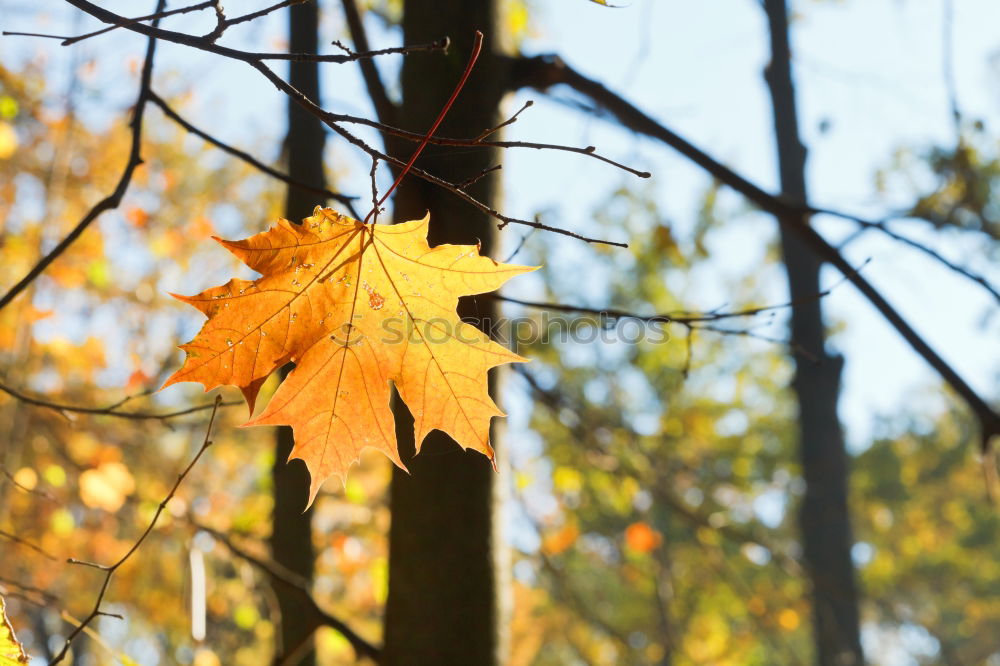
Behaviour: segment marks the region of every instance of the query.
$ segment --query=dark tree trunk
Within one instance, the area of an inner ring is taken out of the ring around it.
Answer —
[[[312,509],[303,512],[308,496],[309,480],[305,465],[300,461],[286,462],[293,446],[292,429],[283,425],[277,429],[276,453],[272,475],[274,499],[271,546],[274,559],[306,580],[311,580],[314,564],[311,524]],[[324,131],[319,121],[289,99],[288,106],[288,130],[286,142],[289,175],[294,180],[319,187],[324,185],[323,160]],[[312,647],[312,633],[315,628],[312,609],[303,598],[284,586],[277,585],[273,588],[281,611],[281,627],[276,654],[283,656],[298,655],[292,662],[298,666],[311,666],[316,662]],[[289,51],[317,53],[318,8],[314,1],[292,6],[289,10]],[[315,102],[320,102],[317,63],[290,63],[289,82]],[[300,222],[320,202],[316,195],[293,187],[288,187],[284,217],[294,222]]]
[[[796,303],[791,316],[791,343],[797,367],[793,387],[799,407],[800,455],[806,490],[799,514],[804,554],[812,588],[813,624],[817,663],[823,666],[847,666],[863,664],[859,633],[858,594],[851,554],[852,539],[847,500],[848,462],[837,412],[842,357],[827,354],[819,284],[821,261],[787,226],[808,223],[804,218],[782,220],[781,240],[791,299]],[[772,97],[782,196],[803,207],[807,202],[805,175],[806,150],[800,140],[790,57],[786,0],[765,0],[773,57],[764,74]]]
[[[397,403],[397,433],[401,456],[411,474],[394,470],[391,493],[389,588],[385,622],[384,664],[489,665],[502,663],[501,614],[501,545],[496,536],[495,497],[501,484],[486,458],[477,452],[463,452],[458,445],[437,431],[425,440],[421,454],[414,458],[413,425],[407,410]],[[502,61],[497,57],[497,4],[492,0],[406,0],[404,7],[403,44],[427,43],[449,35],[453,45],[446,56],[417,54],[405,58],[402,75],[402,104],[396,121],[403,127],[423,133],[428,129],[459,78],[467,60],[475,29],[485,33],[484,51],[471,78],[439,132],[447,136],[474,136],[499,122],[498,109],[505,86]],[[430,244],[481,242],[484,255],[495,251],[495,226],[489,218],[449,193],[411,177],[400,188],[395,200],[395,221],[416,219],[431,211]],[[498,162],[496,150],[458,151],[429,145],[416,165],[454,181],[461,181]],[[469,189],[472,195],[493,206],[499,196],[499,177],[492,173]],[[492,318],[494,312],[491,300],[464,299],[459,312],[465,317]],[[405,160],[415,147],[413,143],[389,142],[389,150]],[[500,462],[506,454],[493,438]]]

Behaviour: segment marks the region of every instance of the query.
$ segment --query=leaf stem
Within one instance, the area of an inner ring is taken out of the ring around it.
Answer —
[[[367,224],[369,220],[394,191],[407,174],[438,128],[451,108],[467,81],[479,57],[484,37],[478,29],[475,34],[471,55],[462,75],[451,95],[441,110],[432,126],[425,135],[417,148],[413,153],[405,166],[400,172],[391,186],[364,219],[363,223]]]

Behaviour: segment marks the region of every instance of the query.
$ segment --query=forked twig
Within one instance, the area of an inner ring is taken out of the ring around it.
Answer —
[[[145,530],[124,555],[111,565],[103,565],[71,558],[67,562],[91,567],[103,571],[105,575],[92,610],[74,630],[68,635],[62,648],[52,661],[53,665],[61,662],[66,656],[75,638],[98,617],[108,615],[101,607],[115,572],[132,557],[153,530],[160,516],[192,469],[212,443],[210,438],[215,419],[221,402],[221,397],[217,395],[202,444],[189,463],[178,476],[173,486],[161,502]]]

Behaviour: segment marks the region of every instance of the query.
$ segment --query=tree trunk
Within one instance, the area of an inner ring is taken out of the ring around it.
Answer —
[[[791,344],[797,366],[793,386],[799,408],[800,454],[806,489],[799,515],[804,554],[812,588],[813,626],[817,663],[823,666],[850,666],[864,663],[859,634],[858,595],[851,555],[852,538],[847,501],[848,462],[837,412],[842,357],[827,354],[819,284],[821,261],[788,227],[793,224],[808,224],[808,219],[782,219],[781,240],[791,299],[796,304],[791,314]],[[799,137],[795,96],[791,70],[786,0],[765,0],[773,57],[764,74],[772,99],[782,195],[790,201],[803,206],[808,202],[805,175],[806,151]]]
[[[275,560],[307,580],[312,579],[314,562],[311,526],[312,509],[303,512],[308,497],[309,479],[305,465],[300,461],[287,462],[293,443],[291,427],[283,426],[277,429],[275,458],[272,472],[274,500],[271,543],[272,555]],[[324,186],[323,159],[324,131],[319,121],[289,99],[288,104],[288,131],[286,141],[289,176],[296,181],[319,187]],[[298,655],[291,663],[301,666],[311,666],[316,663],[311,640],[316,623],[305,620],[313,617],[313,611],[303,598],[285,586],[275,584],[274,591],[281,611],[281,625],[276,654],[284,658],[292,654]],[[316,3],[300,3],[289,8],[289,52],[317,53],[318,9]],[[320,102],[317,63],[290,63],[289,82],[313,101]],[[318,201],[314,194],[289,186],[286,197],[285,218],[297,223],[309,215]],[[289,368],[283,368],[283,378]]]
[[[401,456],[411,474],[394,469],[391,490],[389,589],[385,621],[384,664],[489,665],[503,663],[501,576],[505,570],[495,511],[501,482],[483,454],[464,451],[441,432],[434,432],[424,441],[421,454],[415,458],[412,417],[397,399],[397,433]],[[475,29],[485,33],[484,51],[471,78],[439,131],[446,136],[474,136],[499,122],[498,109],[505,87],[497,31],[497,3],[493,0],[405,0],[403,24],[403,44],[427,43],[449,35],[453,43],[447,55],[414,54],[405,58],[402,73],[402,101],[397,124],[410,130],[426,133],[459,78],[467,60]],[[394,217],[396,221],[415,219],[431,211],[430,244],[481,242],[484,255],[495,251],[495,228],[492,220],[444,190],[409,176],[396,195]],[[455,182],[463,180],[498,162],[499,156],[494,149],[463,151],[430,145],[416,165]],[[494,318],[493,301],[471,298],[460,303],[460,315],[478,320]],[[492,173],[468,189],[473,196],[494,206],[499,194],[499,177]],[[406,160],[416,144],[391,140],[388,145],[392,153]],[[499,461],[506,455],[493,438]]]

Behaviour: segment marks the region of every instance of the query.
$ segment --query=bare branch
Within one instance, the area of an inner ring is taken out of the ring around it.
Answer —
[[[358,657],[366,657],[376,662],[379,660],[379,648],[359,635],[344,622],[321,609],[310,592],[308,581],[274,560],[257,556],[233,541],[227,534],[199,522],[189,516],[188,520],[193,526],[210,534],[225,545],[230,552],[261,570],[276,582],[296,592],[307,603],[321,625],[327,626],[337,631],[349,642]]]
[[[812,214],[823,214],[851,221],[858,225],[861,230],[876,230],[897,241],[913,248],[925,254],[954,272],[978,284],[991,294],[996,301],[1000,304],[1000,291],[995,287],[983,276],[972,271],[949,260],[933,249],[919,242],[898,233],[890,229],[885,220],[873,221],[839,211],[813,207],[810,210]]]
[[[579,147],[555,144],[521,141],[491,141],[484,139],[515,119],[515,117],[496,127],[489,129],[476,138],[466,139],[432,136],[428,140],[430,144],[460,147],[526,148],[540,150],[550,150],[584,155],[606,163],[641,178],[648,178],[652,175],[646,171],[641,171],[618,162],[597,153],[594,146]],[[391,126],[365,118],[343,114],[324,113],[330,122],[340,122],[363,125],[376,129],[385,134],[411,141],[418,142],[424,140],[424,135]]]
[[[981,449],[986,451],[993,437],[1000,436],[1000,415],[906,321],[872,284],[854,270],[842,255],[808,224],[807,218],[814,210],[789,203],[769,193],[726,166],[646,114],[599,82],[590,79],[574,70],[556,56],[539,56],[531,58],[514,58],[511,63],[513,87],[529,86],[544,91],[557,84],[564,84],[585,95],[614,117],[624,127],[661,141],[676,150],[720,181],[738,192],[759,208],[774,215],[803,239],[818,257],[834,266],[850,281],[929,365],[964,399],[978,419],[981,430]]]
[[[217,407],[227,407],[241,405],[242,401],[234,401],[202,404],[174,411],[164,412],[131,412],[118,410],[116,405],[105,407],[86,407],[57,403],[29,396],[1,383],[0,390],[23,403],[53,410],[60,413],[76,413],[111,416],[128,420],[165,420],[203,411],[213,410]]]
[[[345,206],[356,219],[359,215],[352,205],[357,197],[337,193],[325,188],[308,185],[294,180],[286,174],[271,167],[258,160],[246,152],[228,145],[210,134],[194,126],[169,106],[167,102],[154,91],[150,91],[150,101],[160,108],[167,116],[187,131],[201,138],[227,153],[249,164],[260,171],[278,180],[303,190],[315,193],[338,202]]]
[[[315,104],[307,97],[276,74],[262,62],[250,60],[249,64],[260,72],[280,90],[284,92],[309,112],[318,117],[331,129],[350,143],[364,151],[371,157],[380,159],[400,168],[404,168],[406,163],[374,148],[330,119],[336,114],[330,114]],[[478,200],[459,188],[455,184],[433,175],[417,167],[411,167],[410,172],[424,180],[447,190],[478,209],[500,221],[499,228],[503,228],[512,223],[536,228],[567,236],[590,243],[627,247],[626,243],[591,238],[567,230],[549,226],[536,221],[529,221],[507,216]],[[73,2],[79,2],[83,0],[67,0]]]
[[[101,607],[115,572],[138,550],[154,528],[161,514],[176,493],[179,487],[202,456],[212,443],[210,439],[213,425],[221,402],[221,397],[217,396],[206,430],[205,436],[201,446],[189,463],[177,477],[175,482],[168,493],[160,503],[145,530],[124,555],[111,565],[101,565],[70,559],[71,564],[83,564],[105,571],[105,576],[92,610],[67,637],[62,648],[50,664],[60,663],[66,656],[75,638],[81,633],[97,618],[103,615],[108,615]]]
[[[509,297],[494,293],[482,295],[484,297],[542,310],[599,315],[614,319],[632,319],[648,323],[674,323],[686,326],[698,326],[699,324],[737,318],[750,317],[772,311],[791,308],[801,303],[795,302],[758,306],[732,311],[718,311],[699,313],[692,313],[688,311],[677,311],[651,315],[642,315],[637,313],[611,308],[593,308],[555,303],[530,301]],[[815,296],[811,301],[827,296],[831,290],[827,289]]]
[[[516,112],[506,120],[492,128],[486,130],[476,137],[475,141],[479,142],[485,139],[499,131],[505,127],[509,126],[516,122],[518,118],[523,112],[534,104],[533,100],[527,100],[517,112]]]
[[[62,40],[61,45],[67,46],[111,31],[123,26],[113,25],[99,30],[72,37],[28,32],[3,31],[2,36],[22,36],[37,37]],[[218,0],[205,0],[204,2],[172,10],[165,11],[126,20],[132,23],[149,20],[153,20],[169,16],[203,10],[217,5]]]
[[[478,173],[456,184],[457,188],[464,190],[472,186],[490,173],[497,171],[502,169],[502,164],[497,164],[482,170]]]
[[[210,39],[160,28],[156,25],[148,25],[125,18],[86,0],[65,0],[70,4],[103,22],[151,37],[196,48],[234,59],[246,62],[259,62],[269,60],[276,60],[298,62],[317,62],[346,63],[389,54],[405,54],[411,51],[422,51],[443,50],[445,45],[438,43],[424,45],[397,47],[373,51],[339,55],[328,55],[304,53],[281,53],[249,52],[219,45]]]
[[[0,465],[0,472],[10,483],[23,492],[41,497],[51,502],[57,502],[58,500],[50,494],[44,491],[39,490],[35,488],[30,488],[18,482],[16,479],[4,466]]]
[[[260,10],[242,15],[232,19],[225,19],[223,22],[226,28],[239,24],[257,19],[280,9],[305,2],[311,1],[309,0],[284,0],[275,4]]]
[[[58,558],[34,543],[4,530],[0,530],[0,537],[8,540],[14,543],[29,549],[41,555],[50,560],[57,561]]]
[[[389,98],[385,87],[382,81],[375,62],[371,59],[361,59],[359,63],[366,88],[379,120],[384,123],[394,122],[397,108]],[[370,47],[362,19],[355,0],[341,0],[346,21],[354,44],[357,50],[364,51],[369,51]],[[448,41],[445,37],[443,51],[447,51]]]
[[[292,54],[287,58],[279,58],[271,54],[255,54],[220,46],[204,39],[139,23],[128,25],[125,19],[86,0],[66,0],[72,5],[105,22],[122,26],[133,32],[189,46],[246,62],[264,76],[278,89],[286,94],[307,111],[319,118],[336,133],[374,158],[379,158],[399,167],[406,166],[402,161],[378,151],[339,125],[337,121],[362,120],[326,112],[300,91],[285,81],[267,66],[263,61],[270,59],[312,60],[338,62],[359,57],[384,53],[391,50],[353,56],[326,56],[315,58],[305,57],[309,54]],[[504,215],[460,189],[454,184],[418,168],[412,168],[410,172],[426,181],[446,189],[483,212],[499,220],[501,229],[511,223],[524,225],[557,233],[588,242],[627,247],[627,243],[622,243],[592,238],[561,229]]]
[[[36,594],[43,599],[46,603],[50,604],[58,602],[59,598],[55,595],[43,589],[30,585],[11,580],[6,578],[0,577],[0,585],[11,587],[15,587],[24,592],[29,593]]]
[[[205,0],[207,1],[193,5],[172,10],[164,11],[141,17],[129,19],[130,23],[136,23],[142,21],[155,20],[173,15],[186,13],[203,10],[217,5],[218,0]],[[68,46],[92,37],[97,36],[116,29],[121,26],[114,25],[97,31],[65,39],[61,44],[63,46]]]

